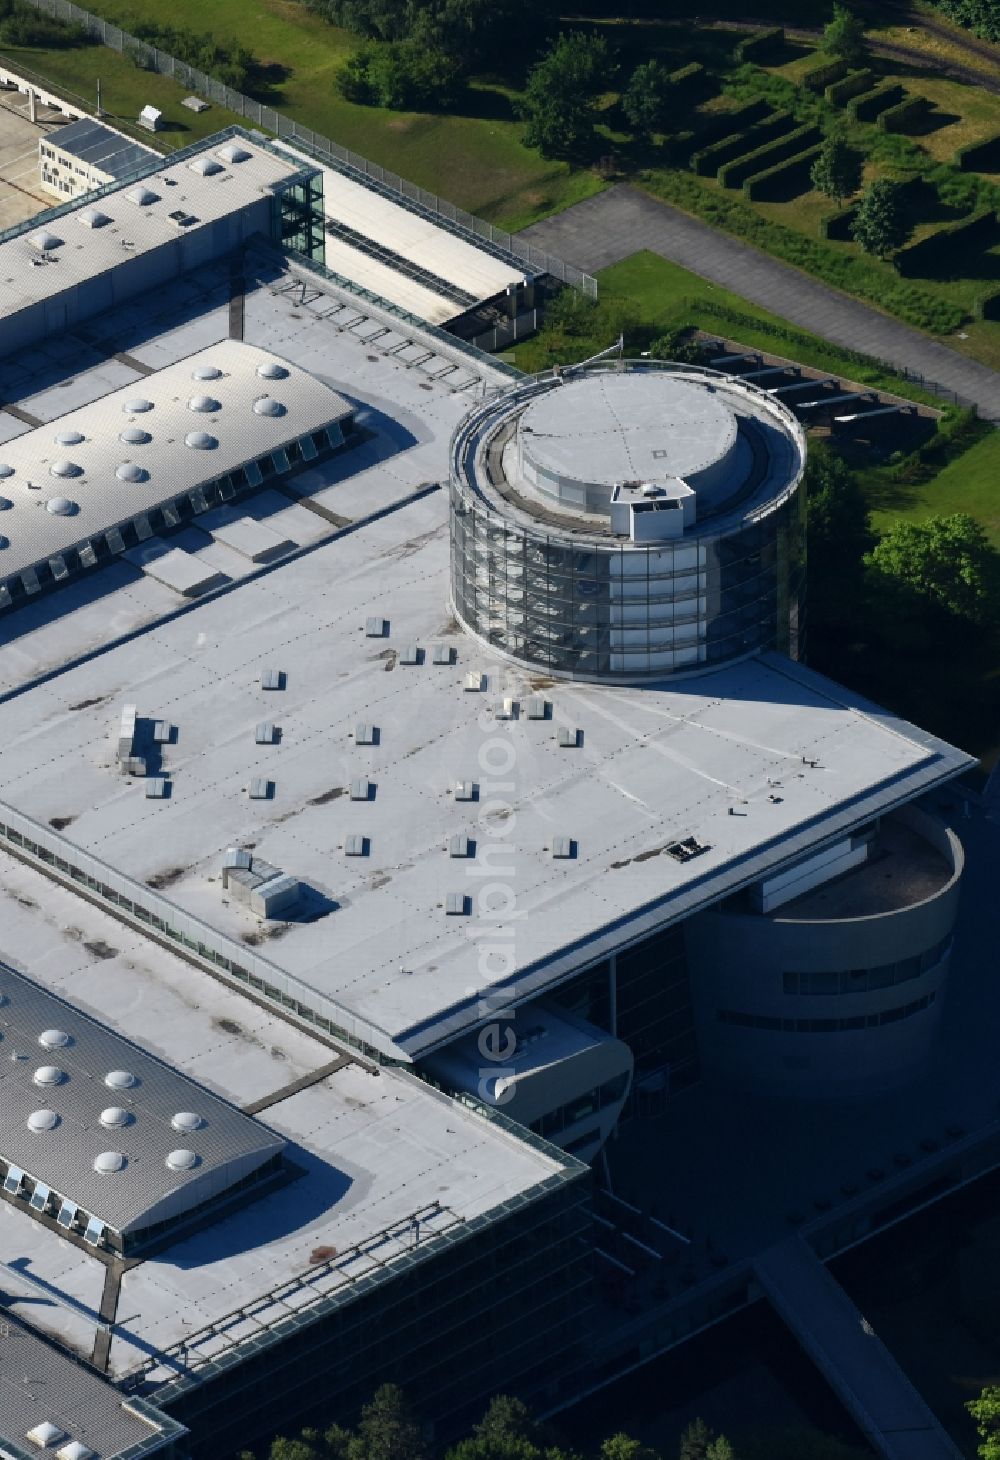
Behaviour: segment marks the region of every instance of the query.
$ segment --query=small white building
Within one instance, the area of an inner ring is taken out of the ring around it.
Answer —
[[[156,154],[153,150],[90,118],[85,117],[48,133],[39,140],[40,182],[46,191],[63,199],[80,197],[103,185],[126,178]]]

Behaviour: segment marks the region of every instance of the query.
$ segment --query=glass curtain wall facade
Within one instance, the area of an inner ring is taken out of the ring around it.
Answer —
[[[326,223],[323,200],[323,175],[319,171],[307,176],[299,175],[284,186],[275,189],[274,217],[272,224],[275,239],[283,247],[301,254],[320,264],[325,263],[325,229]]]

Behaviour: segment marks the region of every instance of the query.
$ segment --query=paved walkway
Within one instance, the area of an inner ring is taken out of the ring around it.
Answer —
[[[877,1452],[887,1460],[960,1460],[960,1453],[923,1400],[849,1298],[801,1237],[794,1237],[772,1248],[755,1261],[755,1274],[768,1299],[837,1394]]]
[[[921,375],[977,406],[983,417],[1000,423],[1000,374],[975,361],[726,234],[624,183],[525,229],[523,238],[591,273],[643,249],[650,250],[843,347],[859,350],[892,364],[898,370]]]

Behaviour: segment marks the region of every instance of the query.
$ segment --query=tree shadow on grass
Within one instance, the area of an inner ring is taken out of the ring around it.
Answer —
[[[248,95],[253,99],[263,104],[276,107],[285,104],[283,87],[293,74],[292,67],[273,60],[257,60],[249,69],[245,88]]]
[[[512,98],[497,86],[483,84],[481,80],[477,86],[466,84],[458,94],[455,105],[449,110],[454,114],[467,118],[473,118],[482,120],[510,122],[516,120]]]

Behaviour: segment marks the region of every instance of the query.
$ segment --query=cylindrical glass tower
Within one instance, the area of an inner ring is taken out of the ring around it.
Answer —
[[[456,430],[451,449],[452,592],[456,614],[471,633],[517,661],[556,676],[633,681],[698,670],[772,647],[800,658],[804,637],[804,433],[790,410],[750,382],[699,368],[617,360],[529,378],[471,410]]]

